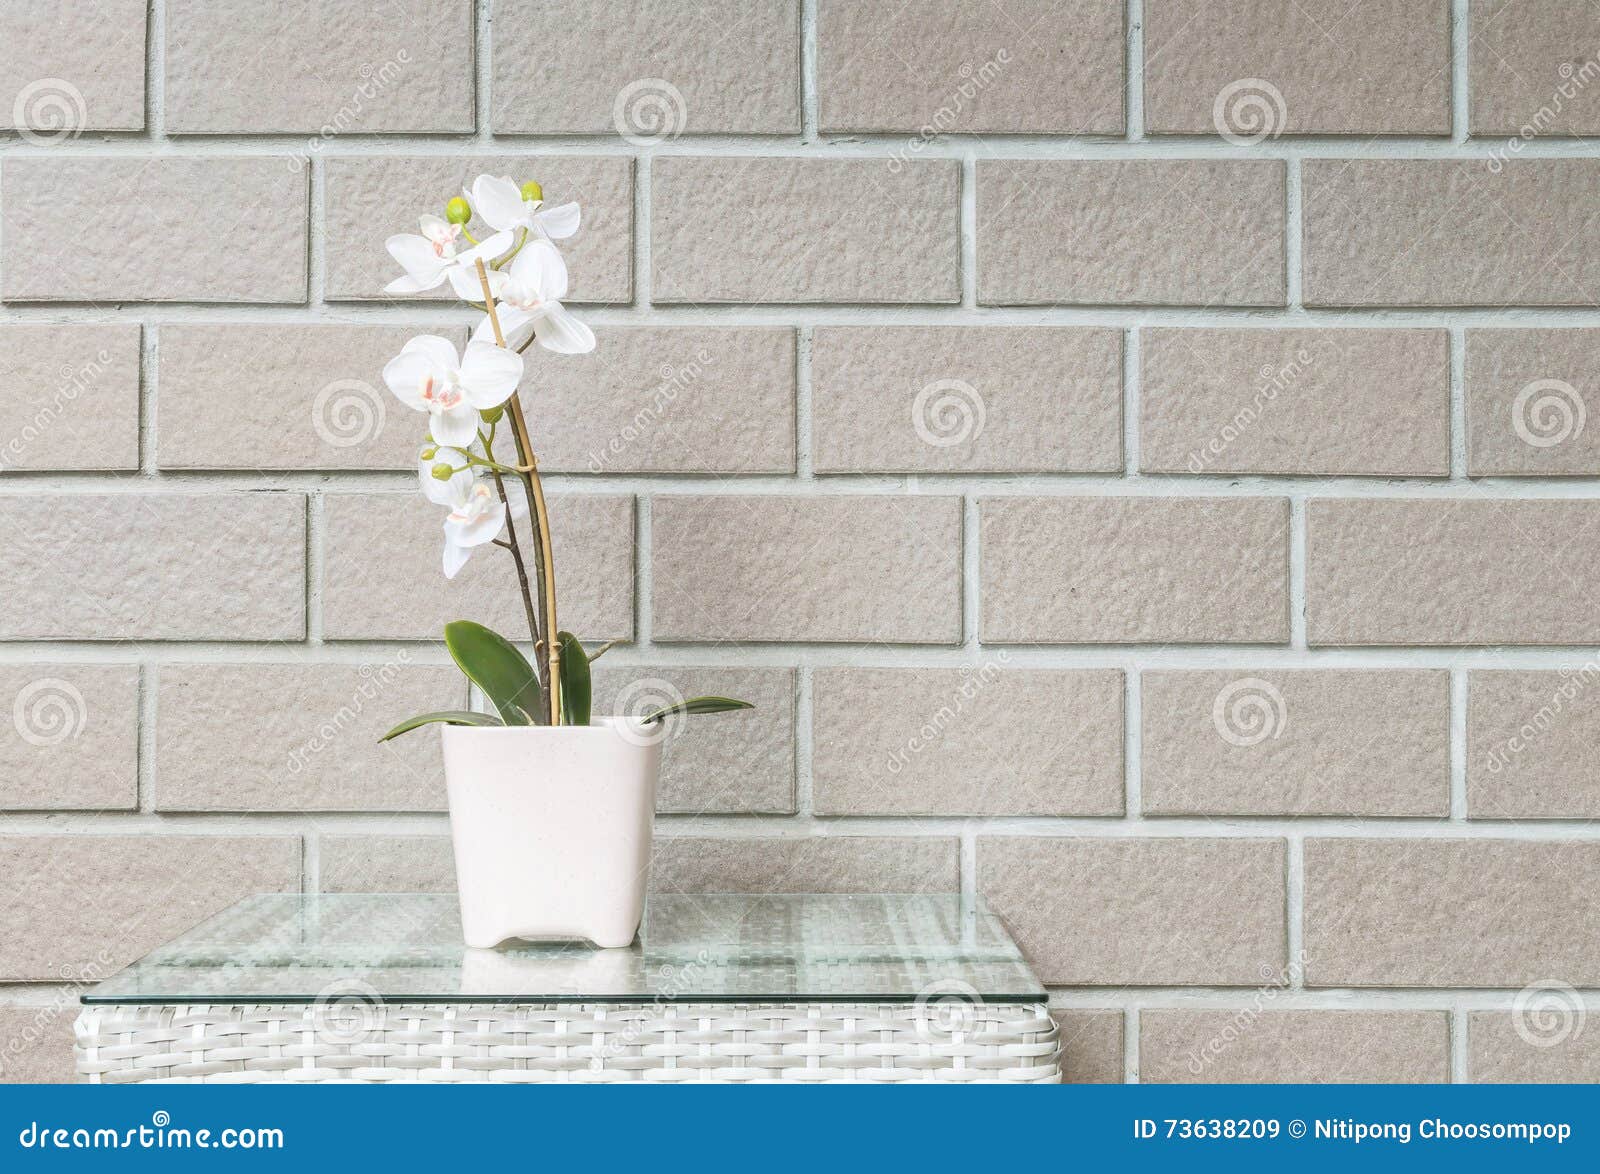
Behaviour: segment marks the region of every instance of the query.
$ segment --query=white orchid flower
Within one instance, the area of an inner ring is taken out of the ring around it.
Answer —
[[[399,294],[419,293],[432,290],[448,279],[457,295],[468,300],[481,300],[482,292],[475,265],[480,257],[486,264],[510,250],[515,238],[510,232],[498,232],[464,252],[458,252],[458,244],[463,232],[463,227],[430,215],[419,218],[423,235],[397,234],[386,239],[386,248],[407,273],[385,286],[385,292]]]
[[[522,190],[510,177],[497,177],[485,174],[479,176],[464,194],[479,216],[499,233],[521,227],[529,228],[546,240],[564,239],[576,233],[580,224],[579,204],[573,202],[546,208],[541,198],[527,198]]]
[[[595,338],[590,328],[575,317],[560,302],[567,289],[566,269],[555,247],[544,241],[533,241],[525,246],[504,270],[495,275],[494,290],[497,300],[497,313],[507,348],[518,351],[531,337],[536,337],[541,346],[558,353],[579,355],[595,349]],[[493,327],[486,317],[473,334],[473,344],[494,342]]]
[[[444,521],[443,569],[447,578],[454,578],[469,559],[473,549],[497,539],[505,525],[507,510],[496,488],[469,463],[467,451],[482,456],[475,448],[468,450],[429,445],[420,450],[417,465],[419,481],[424,495],[430,502],[447,507],[449,511]],[[512,506],[509,512],[513,518],[524,518],[529,511],[514,482],[509,485]],[[441,464],[454,471],[443,481],[435,476],[434,470]]]
[[[430,432],[436,443],[459,448],[470,446],[478,435],[480,410],[494,408],[505,402],[515,391],[523,373],[523,359],[513,351],[476,342],[469,343],[463,356],[458,356],[455,346],[443,337],[422,335],[412,338],[384,368],[384,378],[391,391],[407,406],[430,413]]]

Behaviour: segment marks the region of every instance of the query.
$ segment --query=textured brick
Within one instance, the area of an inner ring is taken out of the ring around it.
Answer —
[[[654,846],[651,887],[660,892],[955,893],[959,888],[958,841],[948,836],[901,838],[846,836],[776,837],[719,839],[658,836]]]
[[[1600,985],[1600,963],[1591,946],[1600,930],[1600,911],[1592,897],[1600,877],[1600,843],[1493,840],[1310,839],[1304,847],[1304,939],[1307,958],[1306,983],[1313,986],[1517,987],[1540,980],[1557,980],[1579,988]]]
[[[1600,683],[1600,667],[1590,660],[1579,667],[1548,671],[1473,671],[1469,677],[1467,776],[1469,817],[1485,819],[1514,818],[1600,818]]]
[[[1114,642],[1282,642],[1288,639],[1287,504],[1280,499],[1027,497],[981,499],[981,636],[987,642],[1105,643]]]
[[[1140,1081],[1147,1083],[1447,1083],[1449,1079],[1449,1024],[1444,1011],[1263,1010],[1259,1002],[1238,1010],[1145,1010],[1140,1013]]]
[[[652,164],[652,300],[659,303],[690,302],[953,302],[959,299],[961,269],[958,224],[959,166],[949,159],[890,164],[880,160],[719,157],[657,157]]]
[[[49,141],[65,140],[85,130],[141,130],[144,126],[146,0],[52,0],[47,4],[9,4],[0,15],[0,127],[26,126]]]
[[[1258,985],[1285,962],[1285,849],[1278,839],[982,837],[978,840],[978,888],[1007,925],[1043,983],[1065,985]]]
[[[663,812],[714,813],[787,813],[795,811],[795,672],[791,669],[656,666],[619,668],[602,661],[594,669],[594,713],[641,712],[641,708],[665,703],[679,696],[722,695],[750,701],[755,710],[688,718],[672,730],[664,747],[656,809]]]
[[[1348,8],[1307,7],[1292,0],[1149,0],[1145,8],[1145,123],[1154,133],[1228,134],[1253,140],[1281,134],[1447,134],[1450,129],[1450,6],[1409,0],[1368,0]]]
[[[1124,1079],[1124,1018],[1122,1012],[1114,1010],[1088,1010],[1058,1009],[1051,1012],[1059,1030],[1060,1059],[1063,1083],[1122,1083]]]
[[[165,126],[176,134],[303,133],[319,135],[318,148],[335,135],[386,132],[465,132],[473,130],[473,5],[422,0],[389,0],[378,6],[367,0],[319,0],[313,5],[256,0],[219,4],[211,0],[169,0],[166,10],[165,77]]]
[[[462,329],[339,325],[231,325],[225,326],[175,325],[161,327],[159,341],[158,463],[164,468],[193,469],[414,468],[417,450],[427,436],[427,418],[402,405],[385,386],[381,370],[413,335],[439,333],[459,345],[467,339]]]
[[[139,670],[135,665],[33,664],[0,667],[0,713],[12,716],[9,725],[0,721],[0,808],[11,810],[50,809],[128,810],[137,806]]]
[[[8,159],[0,182],[0,296],[9,301],[98,301],[304,302],[307,290],[307,175],[286,167],[282,158],[258,157],[167,158],[16,157]]]
[[[1143,807],[1147,814],[1443,816],[1449,812],[1450,685],[1447,671],[1227,669],[1195,672],[1145,672],[1141,684]]]
[[[325,635],[330,639],[440,639],[444,624],[458,618],[476,619],[513,639],[527,640],[525,615],[510,554],[495,547],[482,547],[453,581],[442,572],[442,510],[415,493],[334,493],[324,499],[327,553],[323,589]],[[608,495],[553,496],[549,498],[561,626],[586,640],[629,639],[633,631],[633,498]],[[525,545],[531,538],[527,523],[518,526],[519,540]]]
[[[655,141],[687,133],[797,133],[800,129],[800,9],[788,0],[700,0],[691,6],[676,0],[630,0],[598,6],[583,0],[499,0],[494,11],[494,129],[500,133],[625,133]]]
[[[846,893],[914,892],[955,893],[959,888],[958,841],[948,837],[914,837],[900,838],[847,836],[710,838],[662,835],[658,830],[653,846],[651,888],[660,892],[801,892]],[[323,891],[453,891],[455,886],[449,838],[441,836],[330,836],[322,844]]]
[[[1303,164],[1304,238],[1304,299],[1310,305],[1592,305],[1600,300],[1600,220],[1589,213],[1600,196],[1600,159],[1516,159],[1495,170],[1487,160],[1337,160],[1308,160]]]
[[[53,993],[51,1002],[37,1005],[0,1007],[0,1083],[75,1083],[77,1079],[74,1061],[74,1020],[78,1012],[77,991],[72,988],[63,988]]]
[[[1589,404],[1600,410],[1600,380],[1594,373],[1600,361],[1600,329],[1494,329],[1466,331],[1467,468],[1470,475],[1600,475],[1600,416],[1589,422]]]
[[[300,844],[297,836],[77,835],[0,835],[0,883],[11,896],[0,908],[0,980],[98,981],[246,896],[265,891],[295,891],[299,888]]]
[[[1306,576],[1308,637],[1314,644],[1577,644],[1600,640],[1600,626],[1589,586],[1600,573],[1600,502],[1541,500],[1361,500],[1310,500],[1307,510],[1308,544]]]
[[[385,660],[360,665],[334,664],[162,665],[158,675],[155,804],[159,810],[242,811],[443,810],[443,773],[437,731],[427,728],[392,743],[378,744],[382,733],[414,713],[466,707],[468,689],[455,666],[420,664],[403,651]]]
[[[787,473],[795,468],[795,335],[789,328],[626,327],[598,329],[596,355],[580,360],[530,349],[525,355],[524,397],[538,421],[540,466],[545,470],[599,473]]]
[[[1121,336],[1117,330],[1040,327],[885,327],[818,327],[812,341],[812,456],[819,472],[1060,471],[1112,471],[1121,469]]]
[[[820,0],[817,19],[817,82],[821,127],[825,132],[898,131],[925,133],[1021,133],[1122,134],[1124,127],[1124,26],[1122,5],[1116,0],[1006,0],[1005,5],[976,5],[956,0],[925,0],[883,8],[844,0]]]
[[[139,465],[140,328],[136,325],[9,325],[0,328],[0,470],[133,469]]]
[[[403,272],[382,245],[388,234],[417,232],[421,214],[441,215],[445,203],[481,174],[509,175],[517,181],[538,180],[550,205],[576,200],[581,206],[581,225],[576,234],[558,244],[570,272],[568,302],[626,302],[632,299],[633,162],[619,157],[453,156],[331,158],[325,161],[326,297],[335,300],[390,300],[383,287]],[[414,298],[453,300],[448,284]]]
[[[1443,476],[1449,472],[1450,412],[1448,335],[1441,330],[1292,329],[1152,329],[1142,333],[1140,467],[1148,472]]]
[[[1476,1012],[1467,1016],[1468,1078],[1475,1083],[1600,1083],[1600,1032],[1584,1027],[1594,1012],[1588,1008],[1581,1009],[1577,996],[1554,990],[1547,994],[1531,992],[1523,1012]]]
[[[815,812],[826,815],[1120,815],[1123,811],[1123,681],[1121,671],[1036,671],[1014,668],[991,656],[979,666],[959,669],[828,669],[815,672],[813,687],[813,787]],[[1045,726],[1037,718],[1042,711],[1052,716]]]
[[[961,637],[961,508],[955,497],[821,496],[657,496],[652,503],[653,632],[657,640],[873,641],[891,643],[956,643]]]
[[[1060,161],[983,159],[977,166],[978,300],[983,304],[1084,304],[1281,306],[1285,303],[1285,171],[1281,161],[1135,160]]]
[[[1600,102],[1593,85],[1600,77],[1595,48],[1600,42],[1600,12],[1592,5],[1560,0],[1478,0],[1470,6],[1469,73],[1471,89],[1470,120],[1473,134],[1503,133],[1514,136],[1600,134]]]
[[[10,557],[15,588],[6,595],[0,614],[0,639],[298,640],[304,636],[305,498],[289,493],[121,494],[65,495],[50,500],[49,526],[39,526],[40,497],[16,494],[0,495],[0,531],[33,536],[30,542],[15,547]]]

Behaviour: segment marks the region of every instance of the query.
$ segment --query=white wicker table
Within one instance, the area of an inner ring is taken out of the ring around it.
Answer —
[[[769,896],[686,894],[653,897],[638,942],[607,951],[570,943],[522,943],[493,951],[462,947],[455,900],[448,895],[255,896],[203,924],[84,995],[75,1044],[78,1073],[88,1082],[786,1082],[1058,1082],[1058,1037],[1041,987],[996,917],[951,895]]]

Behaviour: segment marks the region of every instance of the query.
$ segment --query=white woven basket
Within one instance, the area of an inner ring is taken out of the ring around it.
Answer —
[[[1044,1005],[972,1005],[954,1022],[944,1022],[920,1005],[676,1005],[341,1004],[333,1005],[100,1005],[84,1007],[76,1023],[76,1061],[81,1078],[92,1083],[173,1082],[689,1082],[970,1082],[1057,1083],[1060,1077],[1057,1028]]]

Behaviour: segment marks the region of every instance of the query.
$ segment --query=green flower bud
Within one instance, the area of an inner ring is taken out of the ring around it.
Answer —
[[[448,463],[440,462],[433,465],[431,470],[431,474],[433,478],[442,482],[449,481],[454,474],[454,470]]]
[[[504,407],[502,405],[480,410],[480,414],[483,420],[490,424],[496,424],[504,416]]]
[[[538,183],[534,181],[528,181],[522,185],[521,192],[523,199],[527,201],[542,201],[543,197],[542,186]]]
[[[419,455],[421,460],[432,461],[437,454],[437,448],[433,446],[428,446],[423,448]]]
[[[455,197],[449,201],[446,207],[446,218],[449,223],[460,225],[464,225],[472,219],[472,212],[470,206],[466,200],[460,197]]]

